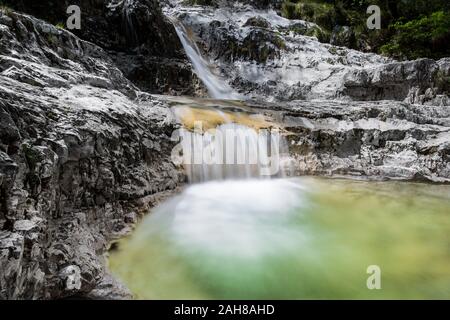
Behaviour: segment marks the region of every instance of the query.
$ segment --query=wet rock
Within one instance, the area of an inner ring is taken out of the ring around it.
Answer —
[[[129,54],[122,52],[113,55],[114,62],[119,66],[126,77],[142,90],[153,93],[162,93],[172,95],[180,95],[201,96],[205,96],[205,89],[203,85],[192,70],[192,66],[186,57],[178,58],[155,57],[144,53]]]
[[[352,176],[367,179],[392,179],[429,181],[450,183],[448,150],[450,134],[450,106],[422,106],[390,101],[376,102],[349,102],[327,101],[303,102],[290,102],[281,108],[283,122],[289,132],[290,149],[293,160],[291,164],[291,174],[298,175]]]
[[[97,299],[120,300],[126,300],[134,298],[132,294],[125,286],[112,276],[108,274],[103,277],[103,278],[101,283],[93,290],[88,294],[86,298],[95,300]]]
[[[13,19],[7,15],[6,14],[2,14],[1,16],[0,14],[0,23],[3,25],[10,27],[13,25]]]
[[[36,217],[35,219],[31,220],[19,220],[15,221],[14,226],[14,230],[19,232],[22,231],[26,232],[31,231],[38,231],[40,225],[42,221],[42,219]]]
[[[8,147],[12,144],[20,140],[20,133],[18,129],[13,121],[11,117],[8,113],[4,111],[4,109],[0,107],[0,138],[2,142],[4,142],[3,150],[7,152]]]
[[[20,289],[18,285],[19,284],[19,280],[17,276],[21,271],[21,261],[23,257],[24,247],[24,237],[16,233],[12,233],[5,231],[0,231],[0,267],[2,271],[0,275],[0,299],[8,299],[15,296]]]
[[[66,267],[60,272],[60,276],[65,282],[66,290],[68,291],[72,291],[76,292],[76,291],[81,289],[81,279],[80,268],[75,265],[71,265]]]
[[[373,68],[361,70],[356,70],[348,74],[345,79],[345,88],[342,93],[356,100],[389,100],[406,101],[410,103],[425,104],[432,104],[433,99],[438,95],[448,91],[447,85],[439,85],[439,76],[446,74],[447,59],[436,61],[429,59],[421,59],[413,61],[391,63]]]
[[[176,126],[167,102],[139,91],[115,65],[109,54],[94,44],[81,40],[68,31],[59,29],[33,17],[11,12],[13,26],[2,24],[0,46],[0,268],[0,299],[52,299],[87,295],[97,288],[97,298],[102,292],[119,298],[124,289],[118,282],[103,278],[110,273],[106,270],[105,254],[111,241],[129,232],[132,226],[149,208],[145,197],[176,188],[183,177],[170,160],[170,152],[175,142],[169,139]],[[109,283],[108,291],[99,289],[104,283]]]
[[[96,44],[106,50],[108,55],[115,60],[116,64],[126,77],[141,89],[153,93],[178,94],[188,94],[193,95],[201,92],[202,88],[195,75],[191,70],[190,63],[183,50],[174,28],[162,13],[159,2],[155,0],[133,0],[121,1],[117,0],[97,1],[84,0],[66,1],[54,1],[42,3],[31,0],[7,0],[3,2],[14,9],[25,12],[46,20],[54,24],[64,24],[68,16],[66,12],[69,5],[79,5],[82,15],[82,29],[72,31],[82,39]],[[57,36],[58,30],[53,27],[51,32]],[[7,26],[11,24],[8,18],[3,18]],[[32,76],[29,81],[35,80]],[[66,54],[71,54],[69,50]]]

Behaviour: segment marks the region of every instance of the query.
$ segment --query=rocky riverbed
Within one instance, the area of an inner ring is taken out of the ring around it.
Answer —
[[[73,33],[40,19],[51,20],[43,6],[27,6],[27,1],[16,3],[16,9],[27,13],[1,8],[0,24],[0,299],[55,299],[71,297],[110,298],[130,298],[128,290],[110,275],[105,262],[105,255],[112,241],[130,232],[138,220],[163,197],[176,191],[186,181],[185,172],[171,162],[171,152],[176,142],[170,136],[180,125],[172,112],[173,100],[164,95],[207,96],[207,91],[184,52],[174,27],[165,15],[158,1],[142,0],[120,2],[112,0],[80,3],[88,16],[86,29]],[[287,21],[266,8],[255,9],[247,4],[226,4],[220,8],[181,5],[177,2],[164,1],[165,14],[182,22],[193,34],[193,38],[205,59],[210,62],[215,74],[247,100],[242,106],[246,112],[266,115],[285,129],[289,143],[292,175],[350,176],[362,179],[397,179],[450,183],[450,113],[449,98],[441,77],[450,76],[450,59],[435,61],[427,59],[400,63],[378,56],[323,44],[306,34],[313,25],[300,21]],[[231,102],[207,100],[209,104],[220,109]],[[123,21],[133,21],[127,28],[123,28]],[[66,7],[54,6],[55,14]],[[111,30],[111,25],[122,26]]]

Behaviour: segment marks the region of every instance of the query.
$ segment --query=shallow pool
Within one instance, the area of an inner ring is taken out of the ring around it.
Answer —
[[[251,299],[364,298],[373,299],[388,298],[450,298],[450,186],[396,182],[370,182],[328,179],[296,178],[290,179],[219,181],[188,186],[182,193],[170,199],[145,218],[131,237],[120,242],[119,249],[110,254],[110,268],[132,291],[138,299]],[[375,283],[382,289],[369,289],[367,284],[369,276],[369,288]],[[374,272],[373,265],[381,272]]]

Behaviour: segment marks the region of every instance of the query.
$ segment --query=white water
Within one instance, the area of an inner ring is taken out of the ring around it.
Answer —
[[[211,66],[202,56],[199,49],[194,40],[190,38],[186,29],[183,24],[173,19],[172,19],[174,26],[186,53],[192,64],[197,75],[203,83],[206,86],[211,97],[217,99],[240,99],[240,95],[235,92],[225,81],[211,71]]]
[[[200,182],[213,180],[236,179],[245,179],[259,177],[265,177],[282,176],[284,172],[283,164],[288,149],[286,140],[278,130],[257,130],[243,125],[232,123],[228,123],[219,126],[214,130],[210,130],[206,132],[191,131],[184,129],[180,132],[182,140],[183,164],[190,182]]]
[[[190,186],[179,195],[158,208],[147,222],[145,231],[149,234],[168,232],[176,245],[180,246],[182,250],[199,250],[204,252],[230,256],[234,258],[240,257],[247,260],[254,258],[259,259],[266,255],[276,255],[280,247],[286,248],[289,243],[294,239],[302,241],[306,239],[305,235],[298,232],[298,227],[293,228],[283,227],[283,233],[276,227],[284,224],[288,225],[291,218],[296,215],[298,210],[307,205],[306,188],[300,181],[287,179],[258,180],[250,179],[243,181],[214,181]],[[292,251],[299,250],[293,246]]]

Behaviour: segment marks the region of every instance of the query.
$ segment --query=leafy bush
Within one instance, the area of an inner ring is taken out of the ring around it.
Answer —
[[[440,58],[450,55],[450,0],[404,0],[400,1],[392,0],[285,0],[282,6],[282,15],[291,19],[300,19],[316,23],[322,29],[319,40],[328,42],[331,38],[337,39],[329,36],[339,27],[346,26],[351,28],[357,41],[344,44],[356,49],[381,53],[398,58],[412,59],[420,57]],[[368,15],[365,10],[371,5],[378,5],[381,10],[381,20],[382,26],[381,30],[369,30],[366,25]],[[317,29],[314,33],[318,33]]]
[[[325,3],[306,2],[302,2],[294,3],[286,0],[282,7],[282,15],[290,19],[299,19],[313,22],[319,25],[328,29],[332,29],[332,25],[336,19],[335,16],[336,13],[334,8],[331,4]]]
[[[387,44],[381,47],[381,52],[399,58],[405,57],[409,59],[415,59],[421,57],[425,57],[438,58],[445,55],[450,56],[450,12],[439,11],[419,19],[408,21],[399,21],[391,26],[395,30],[395,34]]]
[[[65,29],[65,23],[64,22],[60,22],[56,24],[55,27],[59,29]]]

